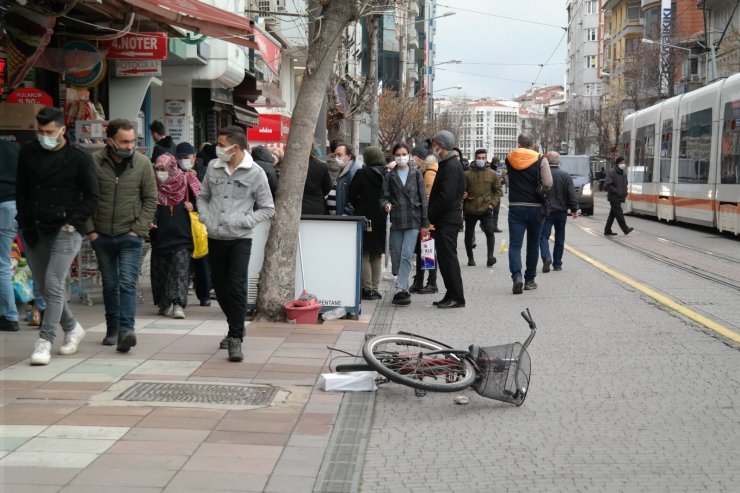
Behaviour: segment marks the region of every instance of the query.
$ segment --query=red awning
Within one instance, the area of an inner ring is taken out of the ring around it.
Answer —
[[[124,2],[132,6],[136,12],[159,22],[176,26],[198,33],[202,33],[215,38],[221,38],[229,42],[258,50],[258,44],[245,38],[254,34],[250,19],[207,4],[197,0],[124,0]]]

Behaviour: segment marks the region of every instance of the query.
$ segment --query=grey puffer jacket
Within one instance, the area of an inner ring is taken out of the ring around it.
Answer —
[[[254,163],[250,155],[245,153],[244,159],[230,175],[227,170],[227,164],[218,160],[212,160],[209,164],[197,201],[200,221],[206,226],[209,238],[227,240],[234,239],[251,238],[254,226],[261,221],[268,220],[274,215],[275,209],[266,174],[262,168]]]

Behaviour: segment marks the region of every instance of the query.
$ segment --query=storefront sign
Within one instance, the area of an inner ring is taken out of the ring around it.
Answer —
[[[233,96],[233,88],[211,88],[210,95],[211,101],[225,104],[232,105],[234,101]]]
[[[278,75],[280,74],[281,60],[282,55],[280,47],[255,28],[254,34],[254,38],[259,47],[259,53],[266,65],[271,69],[274,74]]]
[[[248,129],[248,140],[250,143],[255,142],[276,142],[287,143],[288,136],[290,129],[290,118],[282,115],[272,114],[261,114],[259,117],[259,126]]]
[[[165,126],[167,134],[171,137],[176,144],[190,141],[190,120],[187,109],[187,100],[165,100]]]
[[[78,72],[65,74],[64,79],[66,83],[76,87],[88,88],[96,86],[104,79],[107,65],[105,59],[100,59],[102,60],[91,69]],[[79,50],[97,52],[95,46],[85,41],[73,41],[64,45],[64,50]]]
[[[163,32],[151,32],[143,33],[129,34],[102,44],[104,52],[107,49],[107,59],[130,60],[167,60],[168,40],[167,33]]]
[[[187,104],[186,100],[165,100],[165,116],[185,116],[187,113]]]
[[[9,103],[39,104],[47,106],[53,106],[53,99],[49,94],[39,89],[33,88],[20,88],[15,90],[8,96],[7,101]]]
[[[155,60],[115,60],[115,71],[117,77],[127,77],[148,76],[152,77],[157,76],[161,76],[161,61]]]

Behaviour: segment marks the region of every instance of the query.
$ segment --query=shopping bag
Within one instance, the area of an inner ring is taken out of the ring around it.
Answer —
[[[435,242],[433,238],[428,234],[423,236],[422,236],[420,245],[422,261],[422,270],[433,270],[436,268],[435,251]]]
[[[14,294],[17,302],[22,303],[27,303],[34,299],[32,275],[29,266],[24,262],[18,264],[16,271],[12,278]]]
[[[193,249],[192,258],[197,259],[204,257],[208,254],[208,235],[206,227],[199,219],[198,213],[194,211],[189,212],[191,223],[191,228],[193,240]]]

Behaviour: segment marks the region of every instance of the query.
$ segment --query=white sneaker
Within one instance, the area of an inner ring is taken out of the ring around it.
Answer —
[[[77,322],[73,330],[64,333],[64,342],[62,346],[58,349],[58,354],[63,355],[70,355],[76,353],[80,342],[85,335],[85,332],[81,325]]]
[[[185,315],[184,311],[182,307],[176,304],[175,303],[173,310],[173,318],[176,319],[185,319]]]
[[[51,357],[50,354],[52,343],[42,338],[38,338],[35,344],[33,352],[31,356],[31,365],[47,365],[50,361]]]
[[[172,304],[167,306],[163,306],[159,308],[158,314],[161,316],[172,316],[173,308]]]

